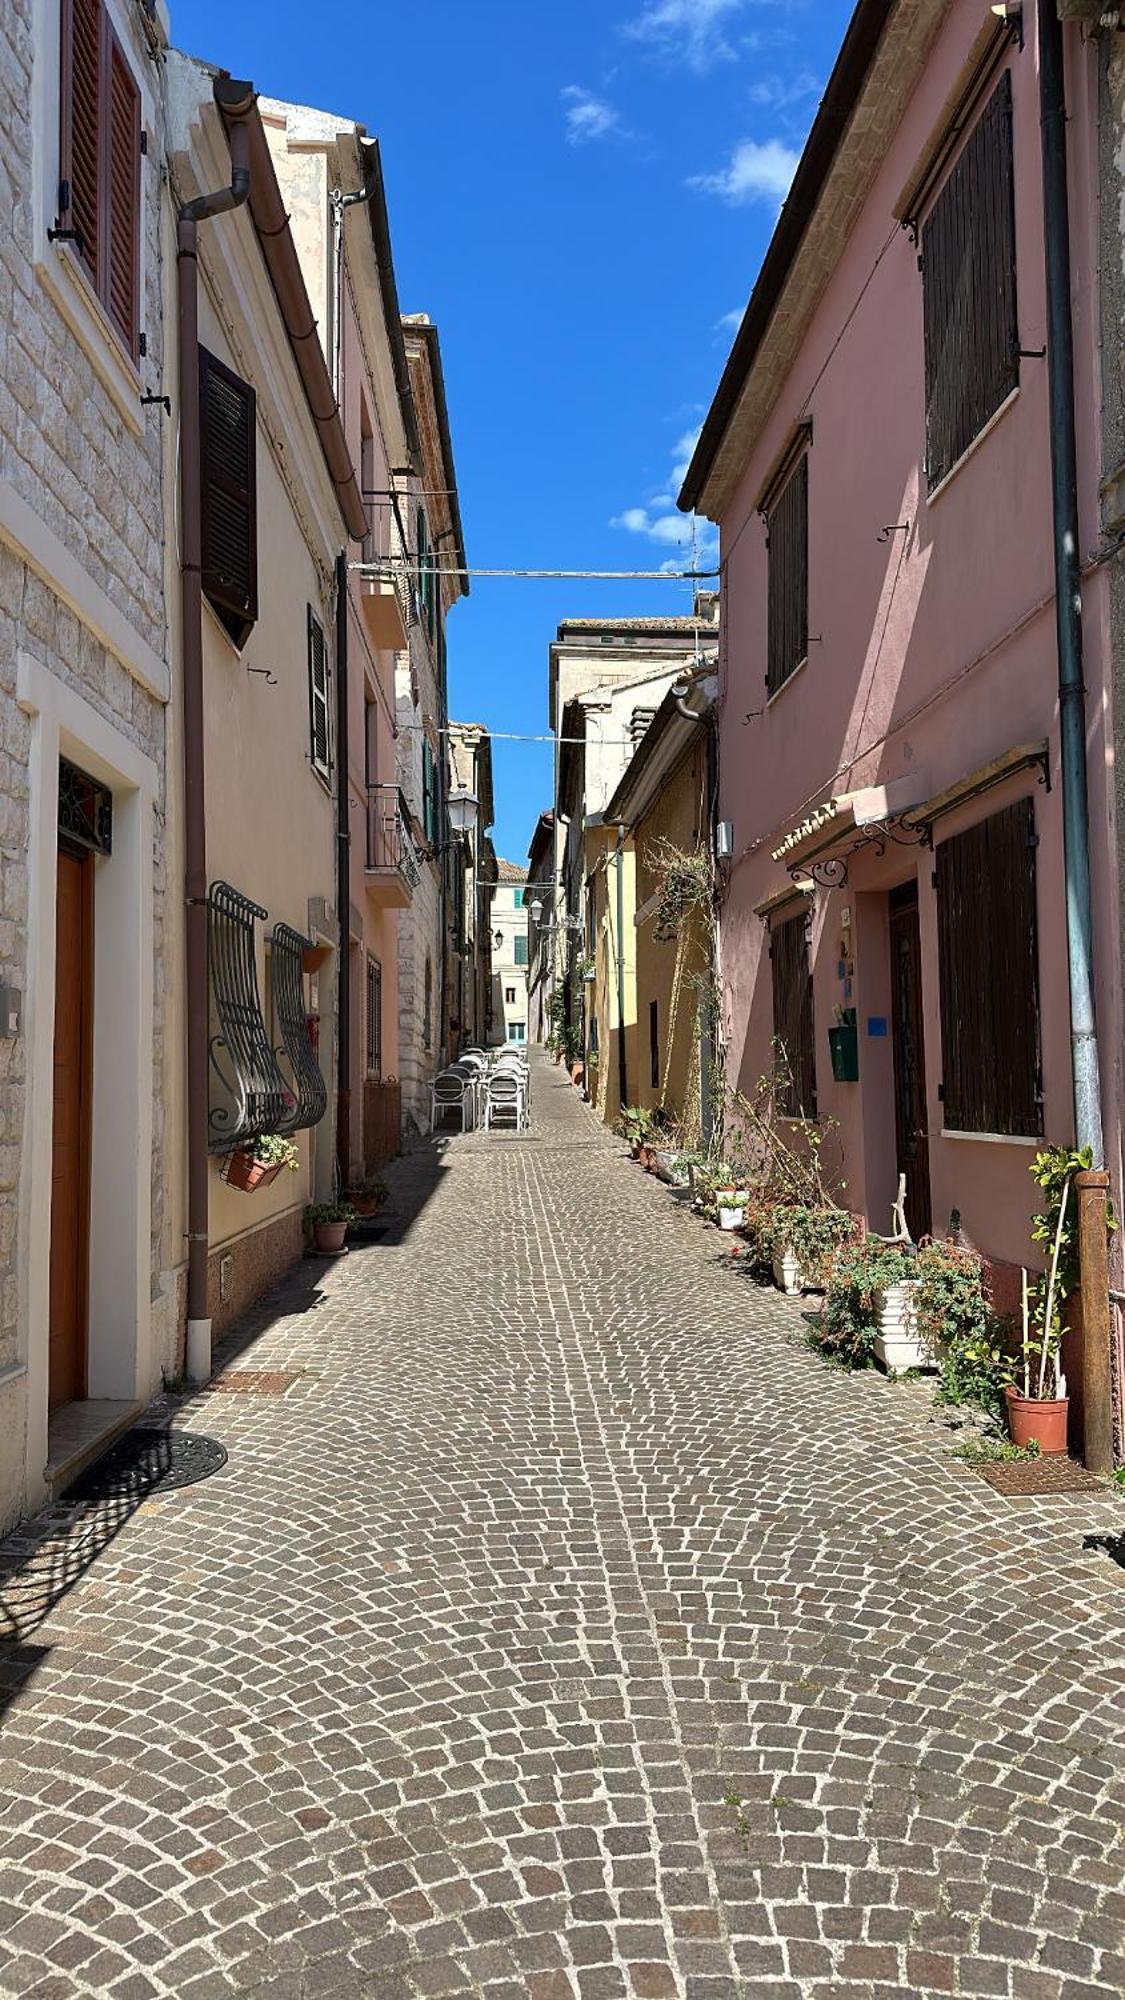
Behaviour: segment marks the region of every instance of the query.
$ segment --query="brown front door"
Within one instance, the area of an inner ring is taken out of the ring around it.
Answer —
[[[60,848],[58,856],[52,1186],[50,1261],[49,1406],[52,1410],[86,1395],[90,1164],[90,1119],[92,1088],[93,856]]]
[[[898,1172],[905,1176],[907,1224],[916,1241],[932,1227],[925,1084],[925,1065],[917,882],[912,881],[892,891],[889,898],[896,1140]]]

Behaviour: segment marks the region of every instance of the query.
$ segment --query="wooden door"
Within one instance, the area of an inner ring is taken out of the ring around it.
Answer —
[[[921,962],[917,884],[915,880],[891,892],[889,899],[896,1141],[898,1173],[906,1178],[906,1217],[912,1236],[917,1240],[932,1229],[931,1200],[926,1109],[924,1033],[922,1005]]]
[[[90,1120],[92,1096],[93,856],[60,848],[58,857],[51,1232],[50,1247],[49,1404],[51,1411],[86,1394],[90,1175]]]

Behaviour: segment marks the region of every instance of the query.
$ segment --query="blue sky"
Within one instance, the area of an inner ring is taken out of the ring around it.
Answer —
[[[398,5],[296,0],[170,0],[176,44],[251,79],[263,92],[351,115],[381,139],[402,309],[428,312],[440,328],[469,563],[490,567],[655,568],[677,558],[676,481],[714,388],[850,12],[850,0],[403,0]],[[500,731],[546,730],[547,647],[561,618],[690,609],[686,584],[477,580],[449,622],[451,711]],[[523,860],[537,813],[551,802],[551,748],[495,743],[497,852]]]

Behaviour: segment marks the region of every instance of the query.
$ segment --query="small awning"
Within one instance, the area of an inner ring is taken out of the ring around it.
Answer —
[[[816,887],[841,887],[847,882],[847,857],[860,848],[888,839],[904,845],[933,845],[933,827],[939,819],[1026,769],[1039,767],[1040,782],[1050,789],[1049,743],[1045,740],[1016,746],[934,795],[928,795],[929,774],[922,769],[882,786],[868,787],[828,799],[793,826],[771,853],[771,860],[784,865],[792,881],[755,906],[755,914],[764,919],[796,895]]]

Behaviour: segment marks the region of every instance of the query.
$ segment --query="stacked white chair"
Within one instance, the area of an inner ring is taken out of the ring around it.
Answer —
[[[454,1066],[440,1073],[433,1082],[431,1093],[431,1128],[436,1131],[439,1120],[453,1110],[458,1113],[462,1132],[475,1121],[476,1099],[476,1082],[471,1072],[461,1070]]]

